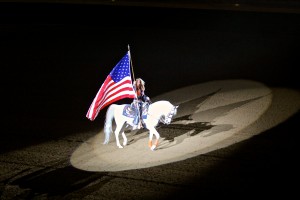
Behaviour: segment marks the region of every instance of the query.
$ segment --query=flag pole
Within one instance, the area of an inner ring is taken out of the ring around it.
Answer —
[[[133,66],[131,56],[129,43],[128,45],[128,49],[130,56],[131,69],[133,78],[133,82],[135,80]]]
[[[136,100],[137,100],[137,93],[135,91],[135,100],[134,100],[134,102],[133,102],[137,110],[138,116],[138,121],[140,121],[140,113],[139,115],[140,111],[139,105],[138,105]],[[133,79],[133,84],[135,80],[133,67],[131,55],[130,51],[130,47],[128,43],[128,51],[130,55],[130,58],[131,68]]]

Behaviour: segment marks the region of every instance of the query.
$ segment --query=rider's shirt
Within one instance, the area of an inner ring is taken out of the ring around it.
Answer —
[[[133,86],[135,91],[136,91],[137,97],[137,99],[145,102],[146,100],[146,95],[145,95],[143,90],[139,89],[136,88],[136,85]]]

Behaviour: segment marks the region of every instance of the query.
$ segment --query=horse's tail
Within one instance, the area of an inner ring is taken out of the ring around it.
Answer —
[[[105,125],[104,126],[105,139],[103,144],[108,144],[110,137],[111,133],[113,132],[112,127],[112,122],[114,118],[114,111],[115,105],[113,104],[109,106],[106,113]]]

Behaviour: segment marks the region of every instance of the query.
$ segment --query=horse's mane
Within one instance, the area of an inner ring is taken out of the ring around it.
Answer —
[[[165,100],[160,100],[158,101],[157,101],[153,103],[152,102],[152,107],[154,107],[161,110],[171,109],[173,106],[169,101]]]
[[[160,100],[153,103],[155,103],[164,104],[169,106],[173,106],[172,105],[169,101],[165,100]]]

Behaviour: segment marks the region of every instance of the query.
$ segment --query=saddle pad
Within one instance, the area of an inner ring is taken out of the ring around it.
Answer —
[[[123,115],[128,117],[133,118],[135,117],[136,113],[134,109],[133,110],[131,105],[125,105],[123,111]],[[148,118],[147,117],[147,109],[143,108],[142,117],[144,119]]]
[[[135,112],[132,108],[131,105],[125,105],[123,111],[123,115],[128,117],[133,118],[135,117]]]

